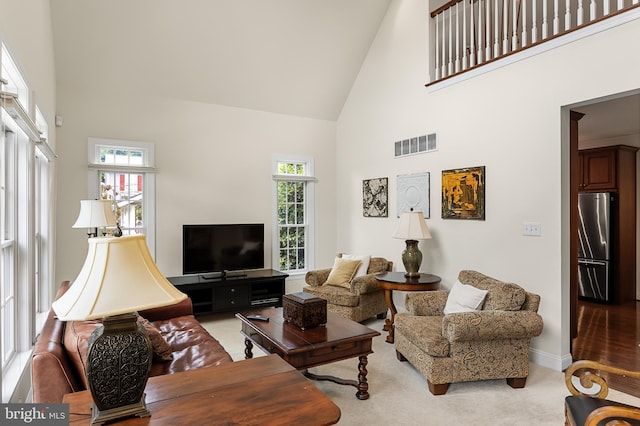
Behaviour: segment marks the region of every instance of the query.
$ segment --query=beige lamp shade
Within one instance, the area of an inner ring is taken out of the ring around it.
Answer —
[[[80,212],[72,228],[94,228],[112,226],[116,226],[116,219],[113,210],[113,202],[109,200],[81,200],[81,205]]]
[[[164,277],[151,257],[144,235],[134,235],[117,238],[113,237],[101,237],[88,239],[89,248],[85,262],[78,276],[69,289],[63,296],[54,302],[52,306],[59,319],[63,321],[97,319],[109,316],[174,304],[183,300],[188,296],[179,291]]]
[[[399,223],[396,231],[392,237],[405,240],[419,240],[430,239],[431,235],[428,228],[422,211],[417,210],[415,211],[406,211],[401,214]]]

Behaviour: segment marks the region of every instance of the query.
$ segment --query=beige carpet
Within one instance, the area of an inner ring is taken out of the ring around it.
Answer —
[[[400,362],[396,359],[394,346],[385,342],[386,332],[382,332],[383,321],[373,319],[364,323],[369,327],[383,334],[374,339],[373,347],[374,353],[369,356],[367,365],[370,399],[363,401],[355,399],[356,388],[323,381],[312,382],[340,407],[342,413],[340,425],[440,425],[444,424],[467,425],[564,425],[563,402],[568,392],[565,387],[563,373],[534,364],[530,365],[530,373],[525,389],[511,389],[504,380],[497,380],[451,384],[447,394],[435,397],[429,393],[425,379],[407,362]],[[235,360],[244,360],[244,339],[240,332],[240,322],[231,313],[198,317],[208,331],[219,340]],[[347,379],[357,379],[357,358],[311,369],[317,374],[328,374]],[[640,407],[640,399],[611,390],[610,398]],[[256,348],[253,356],[262,356],[261,351]]]

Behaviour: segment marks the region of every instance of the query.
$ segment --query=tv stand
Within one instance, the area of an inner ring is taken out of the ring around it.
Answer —
[[[228,271],[226,270],[222,272],[222,276],[226,278],[239,277],[245,277],[247,276],[247,272],[243,271]]]
[[[269,269],[237,271],[228,271],[167,277],[170,282],[192,299],[194,315],[233,311],[237,312],[254,308],[273,306],[282,306],[283,297],[285,290],[285,280],[289,274]]]

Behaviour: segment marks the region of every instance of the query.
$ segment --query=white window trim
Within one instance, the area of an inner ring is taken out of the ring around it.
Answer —
[[[308,228],[306,234],[306,268],[303,270],[286,271],[293,277],[304,275],[308,271],[314,269],[315,259],[315,181],[314,158],[309,156],[286,155],[274,154],[272,157],[272,200],[273,204],[272,231],[272,261],[273,269],[279,269],[279,241],[277,203],[277,183],[280,181],[304,181],[308,183],[306,187],[306,209]],[[277,173],[277,166],[278,162],[305,163],[308,171],[308,175],[283,175]]]
[[[87,152],[88,156],[88,199],[96,199],[100,198],[99,189],[97,184],[99,171],[113,171],[120,172],[124,171],[134,173],[145,173],[144,191],[145,195],[144,202],[144,213],[146,233],[145,234],[148,247],[153,258],[155,258],[156,230],[156,222],[155,199],[156,190],[155,181],[155,144],[146,142],[112,139],[96,138],[90,137],[88,140],[88,148]],[[96,162],[96,148],[103,145],[112,146],[116,146],[129,149],[141,149],[145,151],[144,161],[144,165],[134,165],[132,166],[104,164]]]

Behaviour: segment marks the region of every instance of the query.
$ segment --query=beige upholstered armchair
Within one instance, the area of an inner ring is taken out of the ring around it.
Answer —
[[[565,398],[565,425],[572,426],[596,426],[601,424],[614,425],[633,425],[640,424],[640,408],[605,399],[608,394],[608,385],[601,373],[605,373],[627,378],[640,379],[640,372],[636,371],[618,368],[592,361],[584,360],[574,362],[565,372],[565,382],[572,395]],[[579,378],[579,387],[575,381]]]
[[[378,285],[374,275],[379,273],[392,270],[393,263],[381,257],[371,257],[366,274],[352,279],[349,284],[349,288],[331,285],[323,285],[329,276],[331,268],[316,270],[307,272],[305,279],[307,286],[303,287],[303,291],[327,300],[327,310],[354,321],[359,322],[374,316],[385,319],[387,308],[383,291]],[[338,257],[343,256],[339,253]]]
[[[515,284],[502,282],[474,271],[460,271],[459,282],[487,292],[474,311],[444,314],[449,294],[445,291],[407,293],[406,308],[409,313],[398,313],[395,318],[395,344],[398,360],[403,361],[408,360],[426,377],[430,392],[435,395],[445,394],[450,383],[480,380],[505,378],[510,386],[515,388],[524,387],[528,373],[530,340],[541,333],[543,326],[542,318],[537,314],[540,299],[538,295],[527,292]]]

